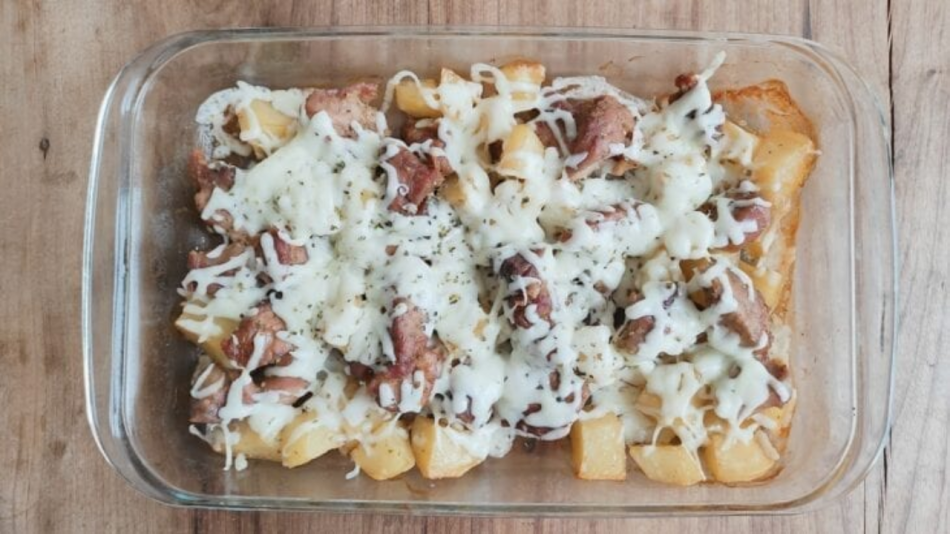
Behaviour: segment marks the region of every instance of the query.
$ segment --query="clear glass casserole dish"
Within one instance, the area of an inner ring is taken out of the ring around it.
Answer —
[[[859,485],[881,450],[889,425],[896,317],[894,202],[887,128],[872,94],[850,67],[815,43],[795,38],[750,35],[613,30],[350,28],[339,30],[242,30],[187,33],[160,42],[126,65],[107,92],[99,116],[91,166],[85,225],[82,319],[87,410],[94,437],[108,462],[136,489],[164,503],[203,507],[479,514],[617,515],[687,513],[787,513],[817,508]],[[795,304],[792,368],[799,400],[782,472],[764,484],[742,487],[703,485],[683,489],[654,483],[635,473],[625,483],[580,481],[571,476],[568,445],[559,442],[514,450],[506,459],[490,461],[460,479],[432,482],[412,473],[393,481],[344,480],[352,462],[340,455],[330,455],[301,469],[287,470],[276,464],[257,462],[244,472],[222,471],[223,460],[187,431],[188,385],[197,351],[172,328],[187,252],[208,239],[191,206],[192,188],[183,169],[195,142],[194,111],[209,94],[242,80],[275,88],[340,83],[367,76],[384,77],[404,68],[424,71],[519,55],[538,59],[555,75],[601,73],[621,87],[643,96],[667,91],[677,73],[706,64],[722,49],[729,57],[712,82],[713,87],[739,87],[772,78],[782,79],[818,129],[821,157],[803,195],[793,300]]]

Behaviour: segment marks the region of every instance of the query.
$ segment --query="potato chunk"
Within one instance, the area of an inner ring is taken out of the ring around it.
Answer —
[[[397,108],[413,118],[419,119],[426,118],[439,118],[442,114],[441,110],[430,106],[422,94],[423,89],[434,89],[438,86],[435,81],[431,79],[420,80],[420,84],[412,79],[403,79],[395,86],[394,91],[395,101]],[[431,92],[432,96],[437,99],[435,92]]]
[[[776,450],[779,452],[783,451],[789,434],[792,420],[797,402],[797,396],[793,395],[791,399],[785,404],[781,406],[773,406],[760,411],[761,415],[771,420],[765,430]]]
[[[532,103],[536,100],[545,77],[545,66],[537,62],[526,60],[517,60],[504,64],[500,69],[511,85],[511,95],[516,107],[516,111],[522,111],[531,107]]]
[[[214,362],[224,369],[231,369],[235,367],[230,359],[225,355],[222,346],[222,342],[229,337],[238,325],[238,321],[216,316],[213,320],[213,329],[216,332],[210,335],[203,341],[199,342],[201,332],[199,323],[203,322],[206,318],[184,312],[175,320],[175,326],[187,340],[200,346],[203,351],[211,357]]]
[[[318,413],[310,411],[301,413],[281,431],[280,440],[283,445],[281,452],[282,462],[285,467],[292,468],[305,464],[344,444],[345,438],[341,433],[318,423]]]
[[[270,102],[255,99],[249,104],[248,108],[239,110],[237,116],[242,135],[252,147],[258,157],[262,157],[292,138],[296,132],[297,124],[296,119],[277,111]]]
[[[247,458],[273,461],[281,461],[280,440],[266,441],[250,427],[246,421],[237,421],[230,424],[229,428],[232,440],[237,435],[237,441],[231,445],[232,455],[244,454]],[[212,449],[219,453],[226,453],[225,433],[217,429],[214,435]]]
[[[447,178],[439,190],[439,194],[455,209],[461,209],[466,204],[466,196],[464,188],[457,175],[454,175]]]
[[[756,285],[765,298],[767,304],[776,316],[783,317],[789,293],[791,270],[794,263],[794,238],[799,218],[800,191],[811,171],[817,154],[815,143],[806,135],[788,130],[773,130],[764,136],[756,149],[753,161],[753,180],[759,188],[763,198],[771,203],[771,224],[762,237],[746,246],[742,257],[758,269],[769,269],[765,273],[768,277],[756,280]]]
[[[543,64],[535,61],[523,59],[519,59],[506,63],[499,68],[505,75],[509,82],[523,83],[540,86],[545,81],[546,70]]]
[[[482,94],[483,88],[482,84],[470,81],[449,69],[443,68],[441,71],[438,89],[440,107],[443,115],[453,120],[461,120],[463,116],[469,113]]]
[[[814,142],[805,135],[787,130],[770,131],[760,142],[753,157],[753,180],[760,189],[763,198],[772,204],[772,220],[779,221],[798,203],[799,191],[808,177],[817,154]]]
[[[735,162],[744,165],[748,165],[752,163],[755,150],[759,142],[758,136],[746,130],[727,119],[722,126],[723,138],[721,142],[721,146],[720,159],[726,162]]]
[[[730,483],[748,482],[760,479],[771,473],[775,466],[777,458],[774,449],[768,450],[762,446],[761,439],[768,440],[762,431],[757,431],[755,437],[747,443],[738,440],[734,440],[727,445],[725,436],[718,434],[713,434],[704,449],[704,460],[713,478],[719,482]]]
[[[775,428],[786,429],[790,426],[792,416],[794,412],[797,402],[797,396],[793,395],[788,402],[781,406],[774,406],[764,409],[761,413],[773,421]]]
[[[619,417],[611,413],[595,419],[579,420],[572,427],[570,436],[572,448],[572,456],[574,471],[578,478],[589,480],[626,480],[626,457],[622,423]]]
[[[758,84],[727,90],[714,92],[714,101],[721,104],[730,120],[740,124],[745,129],[755,134],[760,135],[777,130],[788,130],[803,134],[813,139],[817,139],[815,130],[811,122],[791,97],[788,88],[784,82],[772,79]]]
[[[670,445],[634,445],[630,447],[630,454],[638,466],[649,479],[660,482],[683,486],[689,486],[701,482],[706,478],[699,461],[685,446],[668,444]]]
[[[540,140],[532,128],[525,124],[519,124],[514,126],[510,133],[503,143],[502,156],[497,169],[503,174],[526,178],[536,175],[542,171],[544,147]]]
[[[426,417],[416,417],[411,428],[411,443],[416,462],[422,475],[427,479],[458,478],[482,462],[485,458],[472,455],[457,439],[466,437],[464,432],[451,430],[441,426],[433,420]],[[452,436],[453,431],[460,436]]]
[[[408,433],[403,428],[384,425],[368,439],[355,447],[350,453],[352,458],[364,473],[376,480],[387,480],[395,477],[415,467],[415,460]]]

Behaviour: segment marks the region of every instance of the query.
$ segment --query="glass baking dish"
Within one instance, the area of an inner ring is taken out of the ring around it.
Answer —
[[[164,503],[189,506],[259,509],[347,510],[455,514],[636,515],[680,513],[785,513],[813,509],[843,495],[860,483],[881,450],[889,425],[896,316],[894,202],[887,125],[870,91],[850,67],[816,43],[796,38],[755,35],[610,30],[481,28],[451,29],[399,28],[312,29],[308,30],[235,30],[188,33],[172,37],[144,51],[120,72],[104,98],[98,121],[91,166],[85,223],[82,316],[87,411],[94,437],[107,460],[135,489]],[[183,169],[197,138],[193,118],[198,104],[211,93],[241,80],[276,88],[345,82],[361,77],[386,77],[403,68],[424,72],[523,55],[541,60],[554,75],[601,73],[618,85],[644,96],[669,90],[676,73],[705,66],[720,49],[729,55],[711,85],[731,88],[774,78],[783,80],[818,128],[822,156],[804,192],[794,291],[793,371],[799,400],[782,472],[769,482],[749,487],[702,485],[685,489],[659,485],[632,471],[626,483],[577,481],[571,474],[567,443],[542,443],[533,448],[519,447],[503,460],[490,460],[461,479],[432,482],[412,473],[393,481],[345,480],[352,463],[334,453],[304,467],[289,471],[275,464],[255,462],[244,472],[223,471],[223,460],[187,431],[188,385],[197,351],[171,327],[180,300],[175,290],[186,271],[186,252],[208,240],[192,207],[192,189]]]

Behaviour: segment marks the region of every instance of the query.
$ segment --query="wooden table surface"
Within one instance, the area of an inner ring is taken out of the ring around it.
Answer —
[[[950,2],[943,0],[771,0],[556,2],[406,0],[393,3],[336,0],[283,2],[272,7],[250,6],[250,2],[194,1],[177,6],[159,1],[12,1],[0,2],[0,310],[0,430],[0,532],[318,531],[585,532],[869,532],[949,532],[950,490],[948,432],[950,425],[948,283],[950,208],[948,129],[950,125]],[[452,24],[592,26],[718,30],[787,34],[811,38],[841,53],[861,71],[890,113],[897,186],[901,300],[898,313],[901,324],[893,433],[885,453],[863,485],[845,499],[815,513],[785,517],[679,518],[626,520],[470,519],[315,514],[231,513],[174,509],[157,504],[132,491],[106,464],[95,447],[84,415],[79,321],[80,257],[85,190],[96,111],[108,83],[126,61],[153,41],[180,31],[223,26],[318,26],[355,24]]]

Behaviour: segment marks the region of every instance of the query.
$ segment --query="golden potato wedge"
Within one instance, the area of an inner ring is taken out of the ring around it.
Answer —
[[[536,61],[525,59],[517,59],[506,63],[499,68],[505,75],[509,81],[530,83],[531,84],[540,86],[545,80],[546,70],[543,64]]]
[[[395,101],[397,108],[413,118],[419,119],[426,118],[436,118],[441,117],[442,113],[440,109],[431,107],[422,94],[422,90],[434,90],[437,86],[435,80],[429,79],[422,79],[419,84],[413,79],[408,78],[402,80],[395,86],[394,91]],[[438,98],[434,91],[429,91],[433,98]]]
[[[441,72],[440,81],[438,89],[440,106],[443,116],[457,120],[474,107],[476,101],[483,91],[482,84],[467,80],[451,70],[443,68]]]
[[[662,398],[655,394],[643,390],[637,397],[635,404],[636,409],[643,413],[652,417],[657,418],[660,416],[662,404]]]
[[[454,209],[459,209],[465,205],[466,198],[464,189],[457,175],[453,175],[448,177],[439,189],[439,193]]]
[[[797,403],[797,396],[793,395],[791,399],[784,405],[779,407],[774,406],[764,409],[760,413],[771,421],[770,428],[764,428],[775,449],[780,453],[784,451],[789,433],[792,419]]]
[[[792,98],[786,85],[782,81],[771,80],[755,85],[715,92],[714,98],[736,124],[760,137],[753,158],[753,181],[758,184],[765,199],[772,202],[771,223],[763,236],[745,247],[742,256],[758,268],[763,267],[779,274],[777,278],[773,278],[767,282],[779,288],[770,300],[776,304],[772,308],[773,316],[782,320],[787,312],[794,264],[794,251],[795,235],[799,220],[799,190],[808,177],[816,159],[818,139],[814,126]]]
[[[537,97],[540,91],[540,88],[545,79],[545,67],[540,63],[528,60],[517,60],[501,65],[500,69],[512,87],[512,92],[511,97],[516,103],[520,102],[529,103],[533,102]]]
[[[760,413],[768,419],[771,423],[773,425],[777,427],[781,427],[781,422],[783,418],[784,410],[785,407],[777,407],[773,406],[768,408],[763,409]]]
[[[351,457],[364,473],[376,480],[387,480],[395,477],[415,467],[415,459],[408,435],[405,429],[398,426],[384,425],[379,431],[380,433],[374,433],[369,440],[362,442],[350,452]]]
[[[763,236],[743,249],[743,257],[758,268],[768,269],[774,272],[766,285],[773,286],[770,307],[778,318],[784,317],[791,286],[791,276],[794,265],[794,243],[799,219],[800,191],[810,173],[816,159],[816,148],[811,139],[801,134],[787,130],[778,130],[767,134],[757,148],[754,159],[752,180],[758,185],[763,198],[771,203],[771,223]]]
[[[579,478],[587,480],[626,480],[626,456],[622,422],[617,415],[610,413],[595,419],[579,420],[573,424],[570,435],[572,450],[572,461],[575,474]]]
[[[682,445],[667,444],[669,445],[634,445],[630,447],[629,453],[638,466],[649,479],[660,482],[682,486],[688,486],[703,482],[706,478],[699,460]]]
[[[453,432],[463,433],[443,427],[430,418],[419,416],[414,421],[411,428],[411,444],[417,466],[424,477],[430,479],[455,478],[460,477],[483,461],[484,457],[474,456],[450,434]]]
[[[542,156],[544,152],[544,146],[532,128],[525,124],[517,124],[513,128],[503,144],[502,155],[498,165],[498,171],[503,174],[527,178],[541,171],[543,164]]]
[[[503,152],[502,161],[504,161],[505,155],[514,155],[520,152],[525,152],[535,154],[540,154],[544,151],[544,146],[534,131],[532,127],[526,124],[519,124],[514,127],[509,135],[505,140],[503,144]]]
[[[285,467],[292,468],[305,464],[344,444],[345,438],[340,432],[318,423],[318,415],[315,411],[301,412],[293,421],[282,429],[280,436],[280,441],[283,445],[281,450],[282,462]]]
[[[759,139],[755,134],[739,126],[730,120],[726,120],[723,125],[722,129],[723,137],[721,142],[722,150],[720,154],[720,159],[727,161],[734,161],[747,165],[751,163],[756,149],[759,143]]]
[[[198,323],[205,321],[204,317],[184,312],[176,320],[174,324],[186,339],[200,346],[204,352],[208,354],[216,364],[226,369],[235,368],[230,359],[224,354],[221,344],[238,327],[239,321],[218,317],[213,319],[215,333],[211,334],[203,341],[199,341],[201,333],[198,329]]]
[[[275,440],[271,442],[263,440],[245,421],[234,421],[229,426],[229,430],[232,435],[232,440],[237,434],[237,441],[231,445],[232,455],[242,454],[249,458],[279,462],[282,458],[281,453],[280,440]],[[214,435],[212,448],[217,452],[222,454],[226,452],[224,431],[217,430]]]
[[[251,136],[247,141],[252,147],[258,157],[262,157],[294,136],[297,129],[297,120],[276,110],[271,103],[263,100],[255,99],[245,108],[238,111],[237,116],[243,139],[245,133]],[[259,127],[259,133],[255,132],[255,126]]]
[[[722,105],[730,119],[753,133],[760,135],[777,130],[789,130],[806,136],[814,140],[818,140],[812,123],[793,100],[787,86],[779,80],[769,80],[758,84],[734,89],[714,92],[714,101]]]
[[[747,443],[737,440],[727,444],[726,438],[720,434],[712,434],[707,444],[703,450],[703,459],[713,479],[725,483],[737,483],[754,481],[763,478],[772,473],[776,465],[777,455],[774,450],[767,450],[760,441],[768,439],[762,431],[757,431],[755,437]]]
[[[772,218],[779,220],[789,212],[790,208],[798,203],[799,191],[808,177],[817,154],[814,142],[805,135],[788,130],[771,131],[762,139],[754,154],[752,180],[759,186],[762,196],[772,204]]]
[[[792,395],[788,402],[781,406],[773,406],[765,409],[760,412],[772,420],[775,425],[780,428],[785,428],[789,426],[791,421],[790,420],[794,412],[797,402],[797,395]]]
[[[447,68],[442,68],[440,72],[440,85],[455,85],[464,84],[468,82],[467,80],[452,70]]]

